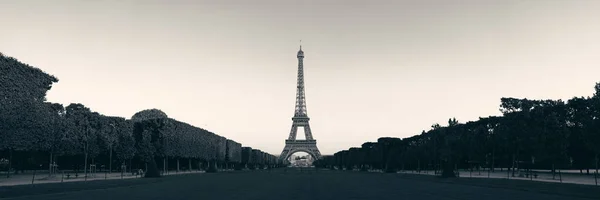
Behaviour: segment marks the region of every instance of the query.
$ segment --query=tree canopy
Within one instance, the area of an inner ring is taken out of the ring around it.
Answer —
[[[55,161],[54,157],[62,157],[67,159],[58,159],[62,166],[81,165],[85,162],[75,163],[74,159],[85,155],[86,163],[90,159],[94,162],[111,163],[115,160],[104,161],[116,154],[114,159],[123,164],[127,161],[150,162],[159,157],[173,159],[188,159],[191,167],[191,160],[238,164],[242,163],[242,144],[203,129],[169,118],[165,113],[158,109],[147,109],[136,113],[128,120],[122,117],[106,116],[96,112],[80,103],[72,103],[65,107],[61,104],[46,102],[46,93],[58,79],[46,73],[41,70],[0,54],[0,158],[11,158],[13,150],[18,153],[15,159],[20,164],[16,167],[27,168],[45,162],[30,158],[42,155],[50,155],[50,162]],[[276,158],[268,162],[266,157],[254,160],[263,164],[275,164]]]
[[[376,142],[365,142],[361,147],[340,151],[315,162],[318,167],[333,167],[350,169],[365,167],[393,171],[401,169],[424,170],[443,170],[445,165],[450,172],[455,168],[467,168],[475,165],[492,169],[497,167],[514,168],[524,168],[555,169],[555,167],[578,169],[597,168],[600,150],[600,119],[600,82],[594,86],[595,92],[592,97],[575,97],[565,102],[561,100],[536,100],[512,98],[500,98],[500,110],[504,115],[479,118],[479,120],[460,123],[454,118],[450,118],[447,125],[433,124],[430,130],[424,130],[420,134],[406,138],[381,138]]]

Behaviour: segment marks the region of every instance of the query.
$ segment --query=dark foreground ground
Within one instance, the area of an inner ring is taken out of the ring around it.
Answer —
[[[390,199],[441,200],[451,199],[480,200],[508,199],[512,200],[523,199],[529,200],[536,199],[548,200],[565,199],[573,200],[584,199],[600,199],[600,187],[567,184],[545,183],[513,180],[491,179],[472,179],[464,178],[451,180],[438,178],[430,176],[358,172],[336,171],[308,169],[279,169],[271,171],[258,171],[224,172],[213,174],[192,174],[166,177],[155,179],[139,179],[96,181],[72,183],[28,185],[8,187],[0,187],[0,198],[37,200],[38,199],[51,200],[55,199],[68,200],[94,199],[105,200],[136,199],[148,199],[164,200],[168,199],[241,200],[346,200],[361,199],[384,200]]]

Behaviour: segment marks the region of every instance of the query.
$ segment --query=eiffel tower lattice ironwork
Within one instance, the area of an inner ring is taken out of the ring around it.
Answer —
[[[292,120],[293,122],[289,136],[289,137],[285,142],[285,146],[282,152],[279,157],[280,160],[284,161],[288,159],[291,155],[297,152],[303,152],[307,153],[312,156],[315,160],[320,158],[321,156],[320,152],[317,147],[315,138],[313,138],[309,123],[310,119],[307,114],[305,93],[304,82],[304,70],[303,65],[304,53],[302,50],[302,46],[300,46],[300,49],[297,54],[298,62],[297,88],[296,97],[295,111]],[[296,140],[297,131],[301,126],[304,130],[305,136],[305,140]]]

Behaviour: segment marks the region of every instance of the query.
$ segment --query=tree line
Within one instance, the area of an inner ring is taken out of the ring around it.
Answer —
[[[500,110],[503,115],[479,118],[479,120],[460,123],[454,118],[449,119],[447,125],[433,124],[429,130],[408,138],[380,138],[375,142],[365,142],[362,146],[340,151],[331,156],[326,156],[314,163],[318,167],[345,169],[379,169],[389,172],[395,172],[399,170],[433,170],[445,176],[455,176],[456,169],[471,169],[475,167],[487,168],[492,171],[497,168],[505,168],[514,174],[520,170],[541,169],[549,169],[554,174],[561,169],[577,169],[588,174],[591,168],[597,175],[600,150],[600,83],[595,83],[595,93],[590,97],[575,97],[565,102],[561,100],[536,100],[512,98],[501,98]]]
[[[14,58],[0,54],[0,169],[15,169],[17,173],[26,170],[48,170],[52,173],[57,170],[76,170],[87,174],[91,170],[103,169],[110,171],[132,171],[136,169],[148,169],[150,175],[159,173],[158,167],[165,171],[172,169],[181,170],[202,169],[214,171],[218,168],[240,169],[244,167],[256,168],[267,167],[275,167],[281,165],[274,156],[250,147],[244,147],[239,143],[206,130],[170,118],[163,112],[157,109],[151,109],[138,112],[129,119],[102,115],[79,103],[73,103],[66,106],[46,101],[46,94],[59,79],[39,69],[23,63]],[[250,149],[249,153],[243,149]]]

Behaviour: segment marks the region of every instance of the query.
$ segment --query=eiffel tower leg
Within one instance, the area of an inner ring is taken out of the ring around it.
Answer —
[[[295,140],[296,139],[297,131],[298,126],[295,124],[293,124],[290,131],[289,138],[287,139],[291,140]]]
[[[282,161],[285,161],[287,159],[289,151],[287,148],[286,146],[280,155],[280,158],[278,158]]]
[[[311,131],[310,126],[308,123],[302,128],[304,128],[305,136],[306,140],[313,140],[312,134]]]

